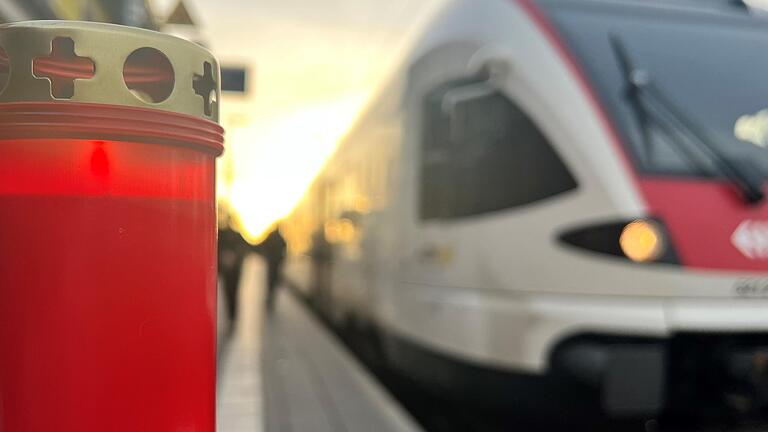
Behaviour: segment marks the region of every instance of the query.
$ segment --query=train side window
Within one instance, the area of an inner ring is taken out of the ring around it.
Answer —
[[[537,201],[576,188],[576,181],[550,144],[530,118],[505,95],[486,84],[477,82],[440,88],[428,97],[425,110],[421,181],[421,219],[459,218],[507,209]]]

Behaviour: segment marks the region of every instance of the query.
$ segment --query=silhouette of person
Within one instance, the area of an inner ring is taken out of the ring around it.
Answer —
[[[229,327],[231,331],[237,319],[238,309],[238,293],[243,261],[248,250],[249,245],[239,232],[233,230],[231,218],[227,218],[220,228],[218,236],[218,271],[222,278],[227,318]]]
[[[257,250],[262,254],[266,262],[267,268],[267,289],[265,301],[266,310],[271,312],[273,310],[277,286],[280,274],[285,257],[286,249],[286,243],[280,232],[278,227],[275,227],[261,243],[257,246]]]

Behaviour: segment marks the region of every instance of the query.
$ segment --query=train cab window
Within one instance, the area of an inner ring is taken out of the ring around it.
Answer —
[[[576,188],[576,182],[547,140],[529,117],[506,96],[484,82],[476,82],[442,87],[428,96],[425,104],[421,170],[421,198],[420,207],[422,219],[456,218],[482,214],[516,207],[546,198]]]

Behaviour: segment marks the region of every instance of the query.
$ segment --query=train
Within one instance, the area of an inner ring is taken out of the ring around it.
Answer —
[[[449,0],[436,12],[387,82],[377,92],[281,227],[289,246],[284,278],[316,306],[333,326],[357,331],[380,347],[382,363],[431,388],[491,405],[538,408],[552,404],[568,412],[593,412],[613,418],[633,418],[695,412],[762,413],[768,404],[768,204],[765,185],[768,163],[768,21],[749,5],[730,1],[648,0]]]

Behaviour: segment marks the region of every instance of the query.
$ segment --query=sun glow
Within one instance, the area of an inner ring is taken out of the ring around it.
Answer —
[[[308,0],[264,0],[257,2],[242,0],[184,0],[198,26],[185,30],[172,25],[165,29],[180,36],[205,41],[223,65],[246,67],[246,91],[242,93],[223,93],[220,109],[222,125],[226,132],[225,152],[217,161],[217,191],[222,215],[231,213],[236,227],[252,242],[257,241],[274,222],[291,211],[334,150],[340,139],[351,126],[370,93],[376,90],[404,58],[430,18],[446,0],[393,0],[386,2],[367,0],[331,0],[319,3]],[[179,1],[175,0],[148,0],[159,17],[167,16]],[[360,209],[369,203],[359,202]]]
[[[288,214],[325,163],[353,122],[365,99],[365,95],[347,97],[336,101],[305,107],[295,113],[283,117],[263,128],[257,125],[246,128],[234,129],[228,139],[228,145],[233,146],[231,167],[219,170],[219,200],[234,212],[243,234],[252,242],[258,241],[275,220]]]

